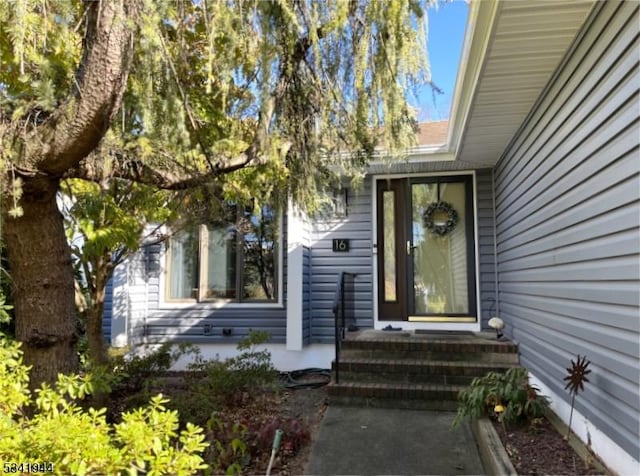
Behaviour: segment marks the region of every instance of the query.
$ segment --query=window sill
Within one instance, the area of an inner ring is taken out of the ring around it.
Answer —
[[[211,310],[220,309],[284,309],[285,307],[283,302],[251,302],[251,303],[202,301],[188,300],[190,301],[163,301],[159,303],[158,310],[168,310],[186,308],[211,309]]]

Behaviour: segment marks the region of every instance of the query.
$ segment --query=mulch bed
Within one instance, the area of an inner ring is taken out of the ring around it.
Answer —
[[[574,476],[607,474],[597,470],[592,464],[588,465],[580,458],[569,444],[547,419],[543,417],[532,426],[525,426],[516,428],[507,427],[506,434],[501,424],[493,420],[494,426],[511,461],[519,475],[567,475]]]
[[[304,388],[305,384],[326,383],[324,378],[312,375],[299,377],[296,382],[301,384],[299,389],[287,389],[241,394],[241,404],[219,409],[216,419],[224,425],[223,435],[232,433],[230,429],[234,423],[241,422],[247,425],[251,431],[259,431],[275,422],[290,427],[284,436],[272,468],[271,476],[295,476],[303,474],[310,455],[311,448],[327,406],[327,394],[326,387],[312,388]],[[108,407],[109,420],[116,423],[125,409],[147,404],[146,392],[134,389],[125,389],[109,396]],[[161,393],[173,400],[189,392],[182,372],[167,372],[153,384],[148,393],[153,394]],[[250,459],[243,461],[242,475],[265,474],[271,452],[272,437],[269,437],[264,448],[246,448]],[[181,414],[188,421],[195,421],[186,411]],[[208,438],[215,436],[207,431]]]

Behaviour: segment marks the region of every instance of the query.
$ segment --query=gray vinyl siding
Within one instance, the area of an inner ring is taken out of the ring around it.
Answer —
[[[576,401],[576,408],[610,438],[637,459],[640,455],[638,417],[640,410],[638,391],[640,384],[639,312],[640,267],[639,115],[638,96],[638,2],[603,2],[597,4],[590,22],[523,127],[495,168],[495,187],[499,306],[500,314],[507,324],[507,332],[519,345],[522,363],[555,392],[569,401],[564,385],[565,369],[579,353],[591,361],[589,381]]]
[[[371,179],[369,176],[359,190],[348,189],[348,216],[341,218],[328,217],[324,218],[317,217],[313,220],[311,264],[312,269],[311,284],[311,315],[312,343],[332,343],[334,338],[334,318],[332,312],[332,307],[339,275],[343,271],[357,273],[352,292],[347,292],[348,315],[355,317],[357,326],[361,328],[373,327],[372,235]],[[332,242],[334,238],[345,238],[350,240],[350,250],[346,252],[332,252]]]
[[[286,252],[283,253],[283,283],[279,283],[283,288],[283,304],[278,306],[271,303],[267,306],[237,307],[232,304],[215,309],[208,303],[196,303],[186,306],[161,301],[160,276],[165,266],[161,257],[164,244],[159,244],[146,247],[135,256],[130,265],[128,289],[130,302],[130,336],[134,344],[173,341],[177,342],[184,341],[194,343],[235,343],[247,336],[250,330],[261,330],[269,332],[271,336],[270,343],[285,343],[286,335]],[[232,335],[228,337],[222,334],[223,328],[232,328]],[[282,247],[286,250],[286,236],[282,237]],[[286,216],[282,224],[283,235],[286,228]]]
[[[303,345],[308,345],[311,341],[311,278],[312,274],[311,261],[311,248],[305,246],[303,249]]]
[[[150,315],[150,312],[158,307],[159,292],[160,286],[159,282],[162,265],[160,258],[162,247],[161,243],[143,247],[129,259],[126,285],[129,304],[129,338],[132,345],[159,340],[161,338],[148,339],[147,319]]]
[[[494,219],[493,181],[491,169],[476,170],[476,190],[478,229],[477,241],[479,271],[481,315],[481,325],[483,330],[489,330],[487,323],[490,318],[496,314],[496,283]]]
[[[106,286],[105,293],[104,314],[103,312],[102,329],[103,335],[105,342],[111,344],[111,327],[112,321],[111,317],[113,314],[113,279],[109,279]]]

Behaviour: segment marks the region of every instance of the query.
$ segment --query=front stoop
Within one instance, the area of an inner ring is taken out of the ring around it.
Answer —
[[[517,345],[505,340],[497,341],[494,334],[480,333],[417,334],[412,332],[389,332],[366,330],[348,334],[342,345],[339,368],[340,382],[335,382],[336,363],[333,363],[334,378],[328,389],[330,403],[336,405],[362,406],[453,411],[457,409],[457,394],[476,377],[482,376],[491,371],[502,371],[518,366]]]

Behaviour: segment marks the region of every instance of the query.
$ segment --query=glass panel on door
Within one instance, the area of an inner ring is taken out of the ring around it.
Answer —
[[[382,203],[383,213],[383,232],[384,240],[383,263],[384,285],[383,289],[384,295],[385,302],[395,302],[397,299],[397,292],[396,285],[397,281],[396,264],[396,228],[395,217],[396,213],[395,208],[395,191],[391,190],[389,191],[383,191],[382,195],[383,199]]]
[[[473,230],[466,230],[467,216],[467,203],[465,182],[442,182],[433,183],[411,183],[411,235],[413,278],[413,298],[413,313],[417,315],[441,315],[445,316],[468,315],[473,311],[469,308],[469,259],[467,235]],[[444,203],[439,207],[434,204]]]
[[[377,181],[377,243],[376,248],[378,263],[377,275],[378,285],[378,308],[380,320],[391,320],[398,321],[407,319],[407,303],[408,299],[407,290],[407,258],[405,253],[406,233],[406,226],[408,222],[408,200],[405,199],[407,183],[406,179],[392,179]]]

